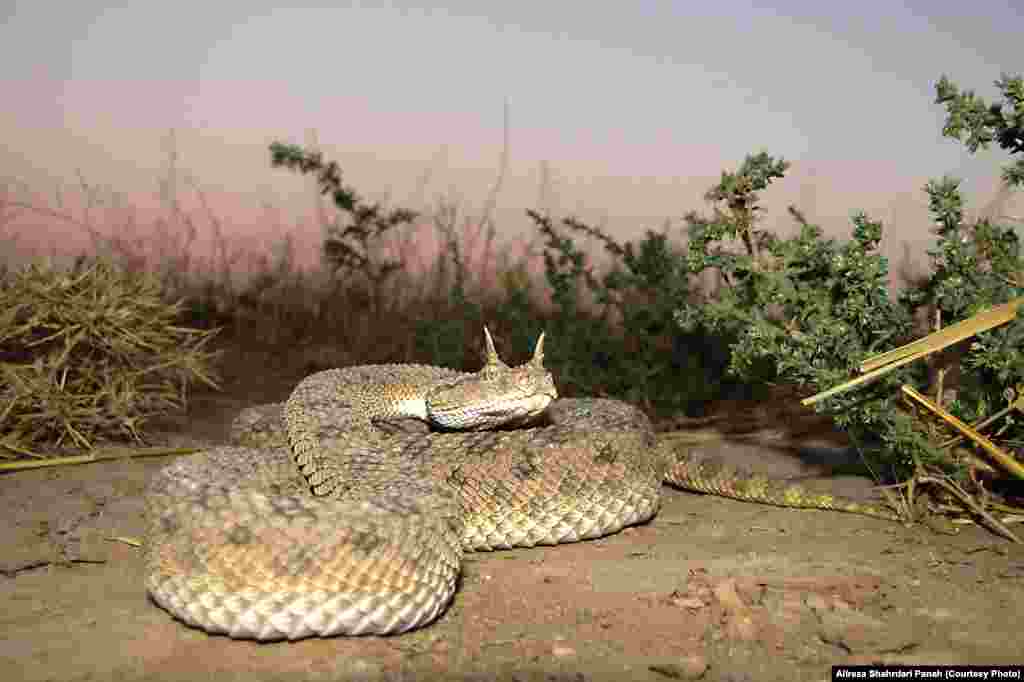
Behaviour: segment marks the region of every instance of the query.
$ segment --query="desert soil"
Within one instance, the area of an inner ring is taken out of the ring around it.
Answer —
[[[274,680],[278,679],[401,680],[824,680],[838,663],[1019,664],[1024,660],[1024,550],[974,526],[963,526],[957,535],[939,535],[928,529],[833,512],[781,509],[663,488],[663,507],[652,522],[602,539],[560,546],[467,555],[455,602],[434,625],[395,637],[334,638],[263,644],[212,636],[182,625],[149,601],[144,592],[142,550],[117,539],[144,538],[142,491],[150,475],[168,461],[165,457],[111,459],[85,465],[28,470],[0,475],[0,498],[6,522],[0,530],[0,680]],[[675,424],[688,433],[712,434],[699,447],[714,448],[750,468],[854,496],[870,495],[870,480],[834,473],[851,453],[821,419],[801,419],[779,400],[768,403],[722,405],[713,419]],[[229,422],[241,407],[284,399],[304,369],[275,366],[272,356],[238,356],[225,369],[225,392],[196,394],[188,415],[163,423],[155,442],[181,446],[203,446],[225,441]]]

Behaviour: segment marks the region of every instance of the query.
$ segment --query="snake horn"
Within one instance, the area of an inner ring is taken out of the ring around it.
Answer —
[[[485,368],[505,367],[506,366],[497,354],[492,337],[486,325],[484,326],[485,344],[485,351],[486,355],[485,364]]]
[[[545,335],[542,331],[537,341],[531,363],[537,367],[543,367],[543,346]]]

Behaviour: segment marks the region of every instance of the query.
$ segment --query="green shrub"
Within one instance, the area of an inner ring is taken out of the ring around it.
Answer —
[[[700,325],[737,334],[729,367],[732,374],[751,381],[767,378],[804,385],[817,393],[853,378],[858,364],[871,355],[900,346],[932,330],[912,328],[915,312],[925,307],[940,311],[943,326],[963,320],[988,307],[1024,295],[1024,266],[1015,232],[987,221],[965,224],[957,182],[948,178],[927,183],[931,213],[938,224],[936,248],[930,250],[933,272],[921,286],[906,289],[895,302],[888,294],[888,263],[877,252],[883,226],[862,213],[854,214],[852,240],[842,245],[821,238],[821,229],[808,223],[794,207],[789,210],[801,227],[799,236],[784,240],[757,228],[758,195],[773,179],[782,177],[788,165],[763,153],[748,157],[737,173],[726,173],[706,196],[717,204],[711,217],[688,214],[690,240],[687,264],[692,273],[715,269],[726,285],[717,300],[681,301],[676,316],[684,330]],[[859,442],[880,438],[885,447],[867,453],[885,476],[904,480],[933,467],[964,480],[968,470],[940,448],[931,431],[900,406],[898,387],[905,383],[928,391],[928,367],[920,361],[891,372],[863,390],[839,394],[818,404],[816,409],[827,412]],[[1024,320],[1020,316],[1010,324],[976,335],[963,362],[958,397],[951,409],[967,421],[977,421],[1024,389],[1024,363],[1020,349],[1024,334]],[[945,103],[950,114],[944,133],[955,138],[967,132],[971,151],[996,139],[1008,152],[1021,153],[1024,113],[1021,80],[1004,76],[998,83],[1013,110],[1001,114],[1006,105],[986,105],[970,93],[959,95],[944,77],[937,86],[937,103]],[[1007,411],[999,434],[1008,443],[1021,442],[1020,423]],[[1003,173],[1005,182],[1020,185],[1020,159]],[[726,248],[727,239],[738,243],[740,248]]]
[[[943,128],[943,135],[965,143],[970,152],[974,153],[979,149],[987,149],[993,141],[1010,154],[1024,154],[1024,77],[1004,74],[994,84],[1006,100],[999,102],[987,103],[969,90],[962,93],[944,74],[936,85],[936,103],[944,105],[947,111],[947,118]],[[1003,181],[1009,187],[1024,187],[1024,158],[1018,158],[1005,167],[1002,174]]]
[[[338,221],[328,227],[328,233],[322,246],[322,261],[333,275],[343,278],[357,274],[366,277],[373,285],[378,285],[400,268],[401,263],[373,258],[372,248],[385,234],[399,226],[412,223],[417,217],[417,213],[404,209],[396,209],[386,212],[380,203],[367,204],[351,187],[343,186],[340,168],[334,160],[325,164],[320,152],[307,151],[298,146],[274,141],[270,146],[272,168],[284,167],[295,172],[315,175],[321,194],[329,194],[337,209],[348,216],[349,224],[345,225]]]
[[[888,261],[877,252],[883,226],[862,213],[854,215],[852,240],[844,244],[823,237],[821,228],[806,221],[795,207],[789,210],[801,227],[798,236],[785,240],[757,227],[758,193],[784,174],[788,164],[763,153],[747,157],[737,173],[723,173],[720,182],[707,193],[707,198],[718,203],[711,218],[692,213],[686,215],[690,237],[687,261],[692,273],[715,269],[725,284],[716,298],[680,304],[675,319],[686,330],[700,323],[714,331],[733,333],[738,340],[731,350],[730,373],[747,381],[774,381],[796,384],[816,393],[849,380],[862,360],[913,340],[911,314],[888,296]],[[924,374],[920,365],[910,365],[887,375],[864,391],[841,394],[822,404],[835,418],[837,425],[861,441],[874,434],[906,433],[909,420],[895,409],[899,384],[918,381]],[[927,448],[924,438],[904,438],[894,442],[900,463]]]
[[[944,326],[969,318],[982,311],[1024,295],[1024,265],[1018,236],[1011,227],[995,225],[986,219],[971,224],[964,221],[958,181],[948,177],[927,184],[931,210],[939,226],[932,231],[938,236],[936,246],[928,251],[932,264],[932,274],[917,287],[902,292],[901,301],[912,313],[924,308],[932,320],[938,315]],[[969,423],[979,420],[1001,407],[1024,385],[1024,315],[1018,314],[1017,318],[1006,324],[978,334],[962,344],[962,353],[958,358],[962,370],[957,385],[948,386],[954,399],[947,407],[954,415]],[[1011,413],[1006,425],[1022,437]]]
[[[642,241],[619,243],[603,231],[570,217],[560,221],[563,228],[599,241],[611,259],[611,266],[600,276],[571,236],[558,231],[550,217],[528,210],[545,243],[544,264],[554,310],[546,327],[558,341],[549,350],[550,361],[568,395],[609,395],[637,403],[656,413],[699,413],[705,401],[719,396],[726,358],[719,338],[709,338],[702,330],[681,332],[672,319],[678,300],[691,296],[691,283],[684,258],[665,233],[648,231]]]

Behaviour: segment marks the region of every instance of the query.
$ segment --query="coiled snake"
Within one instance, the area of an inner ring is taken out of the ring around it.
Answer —
[[[537,342],[532,360],[515,368],[503,364],[485,328],[486,363],[480,372],[470,374],[423,365],[374,365],[322,371],[301,381],[284,405],[245,410],[236,423],[243,446],[225,446],[177,461],[158,472],[147,488],[146,589],[156,603],[187,624],[233,637],[269,640],[320,636],[401,633],[434,621],[454,596],[463,552],[564,543],[603,536],[656,515],[663,480],[693,490],[787,506],[829,508],[891,518],[886,510],[783,487],[659,446],[646,416],[625,402],[601,399],[559,400],[551,374],[543,367],[543,333]]]

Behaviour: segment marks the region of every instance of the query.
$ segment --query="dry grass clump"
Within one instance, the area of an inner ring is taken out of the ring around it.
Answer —
[[[91,450],[95,441],[120,436],[142,441],[145,420],[185,408],[190,385],[197,380],[217,389],[216,375],[210,366],[218,354],[205,348],[219,330],[198,330],[176,325],[182,306],[162,300],[160,282],[146,273],[130,273],[102,259],[89,263],[81,259],[71,271],[58,269],[49,263],[34,263],[5,276],[0,285],[0,458],[39,457],[32,449],[39,445]]]

